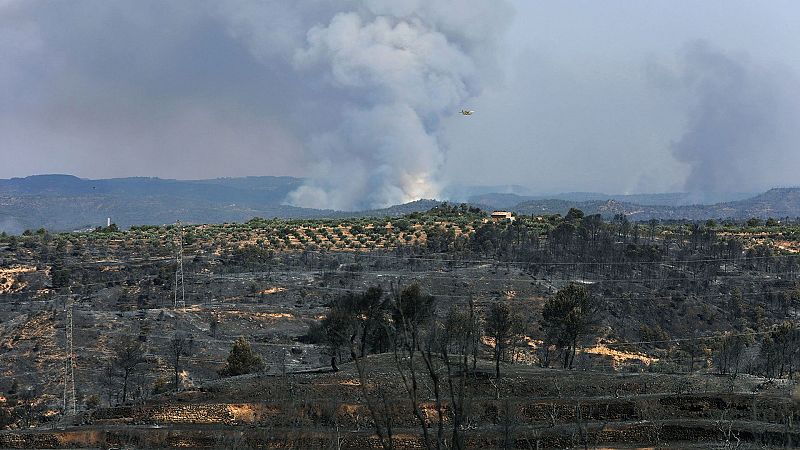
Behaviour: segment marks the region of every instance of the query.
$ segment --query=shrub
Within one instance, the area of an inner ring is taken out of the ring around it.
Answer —
[[[98,395],[94,394],[86,398],[85,404],[87,409],[91,410],[96,408],[99,406],[100,402]]]
[[[233,345],[224,368],[220,371],[220,375],[224,377],[229,376],[233,376],[251,373],[262,370],[264,366],[263,361],[260,356],[253,352],[249,342],[244,337],[240,337]]]

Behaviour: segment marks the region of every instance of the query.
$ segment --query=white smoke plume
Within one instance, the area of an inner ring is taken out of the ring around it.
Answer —
[[[349,210],[381,207],[422,198],[436,197],[439,192],[437,177],[444,160],[444,153],[437,136],[439,122],[444,117],[455,114],[480,92],[487,79],[495,75],[494,45],[511,20],[511,8],[505,1],[457,0],[375,0],[318,2],[267,2],[254,10],[241,9],[252,3],[243,3],[228,12],[234,33],[247,41],[265,62],[277,56],[288,58],[297,75],[325,90],[334,91],[339,103],[332,107],[330,102],[318,104],[331,118],[324,128],[316,131],[307,146],[314,162],[309,183],[289,195],[288,202],[300,206]],[[270,25],[279,21],[282,25],[277,33]],[[315,25],[308,18],[313,16],[318,21]]]

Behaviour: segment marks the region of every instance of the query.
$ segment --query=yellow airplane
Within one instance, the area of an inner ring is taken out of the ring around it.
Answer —
[[[472,115],[475,111],[474,110],[470,110],[462,109],[459,113],[463,115],[466,116]]]

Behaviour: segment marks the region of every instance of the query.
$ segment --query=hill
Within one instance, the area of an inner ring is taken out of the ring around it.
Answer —
[[[597,201],[604,202],[609,200],[640,205],[663,206],[669,206],[673,207],[698,204],[711,204],[741,200],[749,198],[755,195],[751,193],[728,193],[706,194],[680,193],[630,194],[609,194],[593,192],[572,192],[547,195],[520,195],[514,192],[497,191],[493,192],[485,192],[470,196],[468,200],[470,203],[487,205],[496,209],[508,209],[524,202],[550,200],[556,200],[572,202],[586,202]]]
[[[558,199],[534,200],[523,201],[509,208],[519,214],[533,215],[542,214],[565,214],[571,208],[578,208],[589,214],[600,214],[607,218],[617,214],[624,214],[632,221],[644,221],[652,219],[671,220],[742,219],[754,217],[765,218],[800,217],[800,188],[775,188],[751,198],[708,205],[691,205],[677,206],[640,204],[610,199],[606,200],[573,201]]]
[[[268,176],[198,180],[178,180],[142,177],[91,180],[68,175],[40,175],[0,180],[0,232],[18,234],[27,229],[45,229],[59,231],[94,228],[106,224],[107,217],[123,229],[133,225],[156,225],[172,223],[179,219],[187,223],[209,223],[242,222],[254,217],[273,218],[330,218],[395,216],[428,210],[441,203],[435,200],[420,200],[387,208],[364,211],[340,211],[294,207],[283,203],[287,195],[305,181],[301,178]],[[482,191],[469,197],[469,203],[484,209],[508,209],[525,215],[564,214],[571,208],[578,208],[589,214],[601,214],[606,217],[624,213],[633,221],[726,218],[740,219],[754,217],[800,217],[800,188],[779,188],[748,198],[739,198],[743,194],[729,194],[726,202],[711,204],[688,204],[697,197],[684,193],[614,195],[586,192],[563,193],[552,196],[521,195],[522,187],[510,187],[503,193],[489,193]]]
[[[295,207],[282,204],[288,193],[300,186],[305,180],[292,177],[259,177],[225,178],[206,180],[175,180],[143,177],[90,180],[68,175],[39,175],[29,177],[0,180],[0,231],[17,234],[27,229],[71,230],[91,228],[106,224],[107,217],[123,229],[132,225],[172,223],[179,219],[188,223],[208,223],[241,222],[257,217],[297,218],[350,217],[356,215],[394,216],[432,208],[437,202],[423,200],[393,207],[357,213]]]

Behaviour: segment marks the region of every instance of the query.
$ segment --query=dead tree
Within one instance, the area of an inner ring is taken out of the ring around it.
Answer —
[[[122,403],[127,402],[128,387],[132,376],[143,366],[146,361],[144,348],[141,342],[130,336],[125,336],[115,343],[113,350],[113,357],[112,364],[119,372],[122,379]]]
[[[172,358],[174,373],[174,384],[175,392],[178,392],[180,384],[179,376],[181,369],[181,357],[190,357],[194,350],[194,340],[192,335],[182,332],[175,332],[172,337],[169,343],[169,349],[171,360]]]

